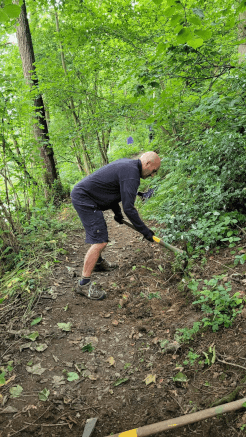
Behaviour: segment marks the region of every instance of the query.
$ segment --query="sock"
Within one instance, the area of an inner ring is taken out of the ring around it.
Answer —
[[[96,264],[100,264],[103,260],[103,259],[100,255],[99,257]]]
[[[80,280],[80,285],[83,285],[81,286],[88,284],[90,281],[90,277],[82,277],[82,280]]]

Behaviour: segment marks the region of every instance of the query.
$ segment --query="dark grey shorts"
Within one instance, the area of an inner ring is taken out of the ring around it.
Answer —
[[[96,244],[106,242],[108,242],[108,234],[107,227],[102,211],[85,206],[79,205],[72,200],[73,205],[78,214],[86,232],[86,238],[85,242],[91,244]]]

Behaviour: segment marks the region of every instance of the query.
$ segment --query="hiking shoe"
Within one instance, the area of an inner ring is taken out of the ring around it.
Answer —
[[[95,300],[101,300],[105,298],[106,297],[106,293],[98,288],[95,282],[90,282],[84,285],[80,285],[80,281],[79,279],[76,291],[77,294],[83,295],[90,299]]]
[[[96,264],[94,268],[94,272],[103,272],[112,270],[117,268],[118,266],[118,264],[114,263],[110,263],[106,260],[104,258],[101,262]]]

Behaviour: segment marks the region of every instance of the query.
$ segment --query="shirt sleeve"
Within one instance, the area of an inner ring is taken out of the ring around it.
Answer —
[[[149,229],[140,218],[138,213],[134,205],[136,197],[139,184],[139,180],[135,179],[130,179],[126,180],[122,180],[120,183],[121,198],[124,211],[126,215],[136,229],[146,237],[151,233]]]
[[[111,208],[115,215],[119,215],[123,213],[122,212],[120,206],[118,202],[114,202],[113,204],[112,202]]]

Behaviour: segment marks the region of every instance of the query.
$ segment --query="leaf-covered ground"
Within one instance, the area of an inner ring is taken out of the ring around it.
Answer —
[[[93,274],[93,279],[99,281],[107,293],[107,300],[96,302],[75,294],[74,289],[82,268],[84,255],[88,247],[84,242],[84,232],[80,227],[75,231],[71,231],[65,247],[67,255],[60,255],[60,263],[55,264],[51,274],[43,285],[43,291],[24,326],[13,306],[2,306],[0,325],[1,388],[0,436],[81,436],[88,418],[99,417],[93,437],[105,436],[191,413],[210,407],[212,403],[232,393],[239,387],[235,400],[246,396],[246,385],[240,382],[246,374],[246,310],[236,317],[232,327],[214,332],[210,329],[205,330],[188,343],[179,345],[175,336],[177,329],[190,328],[204,316],[199,307],[192,305],[194,298],[186,285],[187,281],[182,271],[173,269],[174,257],[172,253],[146,241],[134,231],[115,222],[109,212],[107,218],[110,237],[110,243],[105,252],[105,259],[119,262],[119,269],[109,273]],[[230,249],[222,248],[209,254],[203,263],[194,263],[189,272],[190,278],[208,280],[217,275],[225,274],[222,283],[231,283],[231,293],[238,291],[243,298],[245,291],[245,266],[240,264],[235,267],[233,263],[235,257]],[[164,433],[173,436],[244,436],[245,411],[240,410]],[[22,300],[19,294],[16,305]]]

